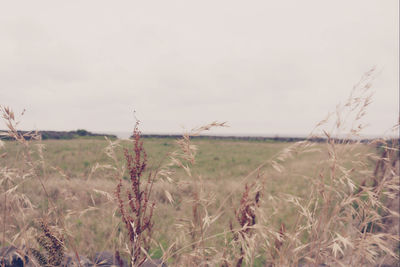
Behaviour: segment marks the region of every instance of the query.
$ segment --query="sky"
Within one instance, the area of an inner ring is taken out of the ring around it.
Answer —
[[[373,103],[369,106],[365,120],[370,125],[363,132],[367,135],[381,135],[399,120],[399,0],[323,1],[319,0],[287,1],[184,0],[140,1],[4,1],[0,9],[0,105],[11,107],[16,114],[26,111],[21,118],[20,128],[27,130],[66,130],[85,129],[96,132],[130,132],[135,124],[134,110],[144,133],[178,133],[214,121],[226,122],[231,127],[215,130],[210,133],[229,135],[307,135],[315,124],[346,99],[355,83],[374,65],[379,73],[371,88],[374,92]]]

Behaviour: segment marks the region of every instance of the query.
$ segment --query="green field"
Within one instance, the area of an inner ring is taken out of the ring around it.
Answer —
[[[153,242],[150,249],[153,257],[159,258],[163,254],[160,245],[165,249],[174,244],[175,250],[182,254],[191,252],[193,240],[204,239],[202,246],[218,250],[230,237],[226,233],[230,226],[239,227],[236,215],[245,185],[257,184],[261,195],[257,218],[260,223],[278,231],[283,223],[286,228],[297,228],[298,208],[283,201],[290,195],[306,200],[313,192],[312,180],[325,176],[332,178],[332,148],[329,144],[310,143],[305,146],[292,143],[228,140],[194,140],[190,143],[196,146],[195,162],[188,163],[190,175],[180,167],[171,163],[171,157],[180,157],[172,153],[180,150],[176,140],[168,138],[147,138],[143,140],[148,160],[148,167],[143,179],[150,173],[155,174],[168,170],[168,176],[156,175],[151,199],[156,203],[153,220]],[[6,243],[20,244],[33,241],[37,228],[34,219],[46,217],[55,224],[62,224],[68,250],[74,248],[84,255],[93,256],[95,252],[124,247],[126,231],[120,217],[114,192],[121,176],[124,186],[129,186],[128,172],[121,173],[114,169],[122,170],[125,165],[123,148],[132,149],[132,141],[118,141],[114,148],[117,161],[113,161],[107,154],[108,141],[97,138],[81,138],[71,140],[47,140],[39,142],[33,141],[27,147],[12,141],[6,141],[2,149],[5,153],[0,160],[4,175],[8,171],[13,179],[8,184],[3,182],[3,190],[8,190],[16,185],[14,194],[17,199],[8,199],[6,225],[13,225],[5,230]],[[374,156],[378,150],[373,146],[358,144],[335,144],[335,165],[348,169],[359,168],[353,180],[356,186],[362,181],[360,173],[372,173],[375,166]],[[218,215],[215,221],[201,229],[201,235],[190,231],[196,228],[196,218],[193,218],[194,198],[198,206],[199,226],[205,219]],[[256,256],[253,265],[260,266],[265,263],[266,256]],[[173,265],[177,256],[171,252],[168,262]],[[301,239],[307,243],[307,235],[302,235]],[[325,183],[331,185],[332,180],[327,179]],[[0,210],[4,214],[4,205]]]

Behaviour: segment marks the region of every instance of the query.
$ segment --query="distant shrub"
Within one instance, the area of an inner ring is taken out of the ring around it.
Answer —
[[[49,139],[49,135],[48,134],[44,132],[45,133],[41,133],[42,140],[45,140]]]
[[[75,132],[80,136],[85,136],[89,135],[89,132],[83,129],[79,129]]]

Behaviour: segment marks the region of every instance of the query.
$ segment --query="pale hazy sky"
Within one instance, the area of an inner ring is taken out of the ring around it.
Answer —
[[[365,71],[376,65],[381,72],[374,84],[375,96],[367,116],[367,122],[371,124],[365,134],[380,134],[397,122],[399,111],[399,1],[395,0],[265,1],[204,0],[200,1],[183,0],[141,1],[2,1],[0,8],[0,104],[12,107],[16,113],[26,109],[21,125],[23,129],[71,130],[81,128],[93,131],[131,131],[134,122],[133,110],[137,111],[144,132],[182,132],[182,126],[187,129],[213,121],[227,121],[231,127],[215,132],[223,134],[307,134],[313,126],[340,102],[345,100],[353,86]]]

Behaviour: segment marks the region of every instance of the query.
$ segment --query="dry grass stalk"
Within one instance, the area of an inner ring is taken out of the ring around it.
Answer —
[[[152,219],[155,202],[150,201],[150,198],[154,181],[154,177],[150,174],[149,174],[142,190],[143,183],[141,180],[145,170],[146,170],[147,156],[143,147],[143,143],[140,138],[140,132],[138,128],[139,122],[137,122],[134,129],[133,134],[134,142],[132,154],[126,148],[124,152],[128,170],[130,177],[130,188],[126,188],[126,195],[127,201],[124,201],[121,191],[123,185],[121,177],[116,189],[115,195],[119,204],[119,211],[128,233],[129,240],[130,266],[139,266],[146,260],[146,256],[143,251],[149,251],[153,224]]]
[[[4,193],[5,200],[10,194],[12,197],[9,202],[5,201],[4,210],[4,223],[2,245],[4,246],[8,243],[16,246],[15,241],[20,241],[20,245],[25,247],[25,244],[30,244],[33,238],[30,234],[31,230],[30,221],[34,220],[38,217],[47,217],[52,216],[56,224],[60,225],[64,232],[68,232],[65,227],[64,222],[64,214],[59,210],[51,197],[45,185],[46,167],[43,151],[44,146],[40,143],[31,144],[35,141],[41,141],[41,136],[36,132],[21,133],[18,129],[19,122],[11,109],[7,107],[0,106],[1,115],[8,129],[5,135],[8,139],[16,141],[23,148],[21,155],[22,159],[17,158],[19,168],[11,169],[6,167],[2,170],[1,175],[0,183],[6,186]],[[44,215],[39,212],[31,202],[28,196],[18,190],[29,179],[37,179],[45,195],[48,204],[45,211]],[[9,223],[9,230],[14,229],[18,231],[11,239],[6,240],[6,222],[13,218],[13,223]],[[67,236],[70,245],[74,251],[75,255],[79,259],[75,246],[71,238]],[[13,211],[12,207],[16,207],[18,212],[14,214],[7,214],[8,211]],[[50,259],[52,260],[53,255],[49,255]],[[10,184],[13,187],[9,188]],[[22,220],[18,219],[22,217]]]
[[[212,123],[193,129],[189,132],[184,134],[182,138],[176,141],[179,149],[170,154],[171,163],[167,166],[178,166],[184,170],[190,180],[174,181],[169,180],[176,184],[179,189],[183,189],[190,185],[191,191],[189,198],[186,201],[191,204],[191,218],[184,218],[180,219],[180,223],[176,224],[177,228],[182,232],[183,236],[178,236],[174,246],[177,251],[185,247],[191,248],[191,251],[183,256],[179,254],[176,260],[178,264],[191,265],[206,265],[210,263],[211,255],[215,253],[214,248],[206,245],[207,236],[207,232],[211,225],[216,222],[222,213],[212,215],[208,212],[209,206],[214,203],[214,198],[213,194],[205,190],[204,181],[200,175],[193,175],[192,168],[196,162],[196,157],[197,147],[191,143],[191,136],[198,136],[204,132],[216,127],[227,127],[226,123],[212,122]],[[190,236],[188,243],[186,239],[185,232]],[[168,255],[164,255],[164,258],[168,258]],[[168,191],[166,195],[171,195]]]
[[[299,210],[299,216],[294,228],[290,229],[285,243],[280,246],[286,258],[290,258],[289,263],[281,257],[278,265],[294,265],[301,260],[314,264],[322,263],[346,266],[363,265],[376,263],[381,256],[385,254],[396,259],[397,257],[390,248],[390,243],[398,238],[394,235],[378,232],[374,229],[378,226],[381,227],[383,218],[380,210],[387,210],[382,200],[382,195],[388,188],[392,188],[398,192],[398,185],[392,185],[390,181],[383,179],[377,179],[376,175],[370,173],[374,181],[373,187],[367,187],[364,181],[357,191],[356,178],[364,174],[356,169],[360,162],[352,162],[350,169],[343,156],[359,144],[347,140],[344,144],[338,144],[332,136],[358,136],[363,126],[359,121],[364,117],[366,107],[369,105],[371,96],[368,92],[373,71],[367,73],[353,91],[351,96],[343,108],[338,108],[334,129],[329,132],[323,131],[327,139],[328,158],[326,162],[327,169],[321,171],[316,179],[311,179],[312,187],[312,193],[309,199],[303,200],[290,196],[286,199]],[[353,122],[348,123],[347,118],[351,117],[352,113],[356,113]],[[340,116],[344,111],[345,117]],[[342,135],[342,131],[348,132]]]
[[[248,241],[251,239],[254,233],[253,227],[256,225],[256,209],[259,207],[262,188],[255,183],[253,183],[249,186],[246,182],[244,191],[241,198],[239,207],[236,212],[236,218],[241,228],[239,231],[233,231],[231,223],[230,227],[234,237],[234,241],[241,241],[239,245],[239,254],[237,258],[235,266],[240,267],[247,256],[246,261],[248,265],[252,265],[253,257],[251,257],[253,254],[251,250],[253,249]]]

